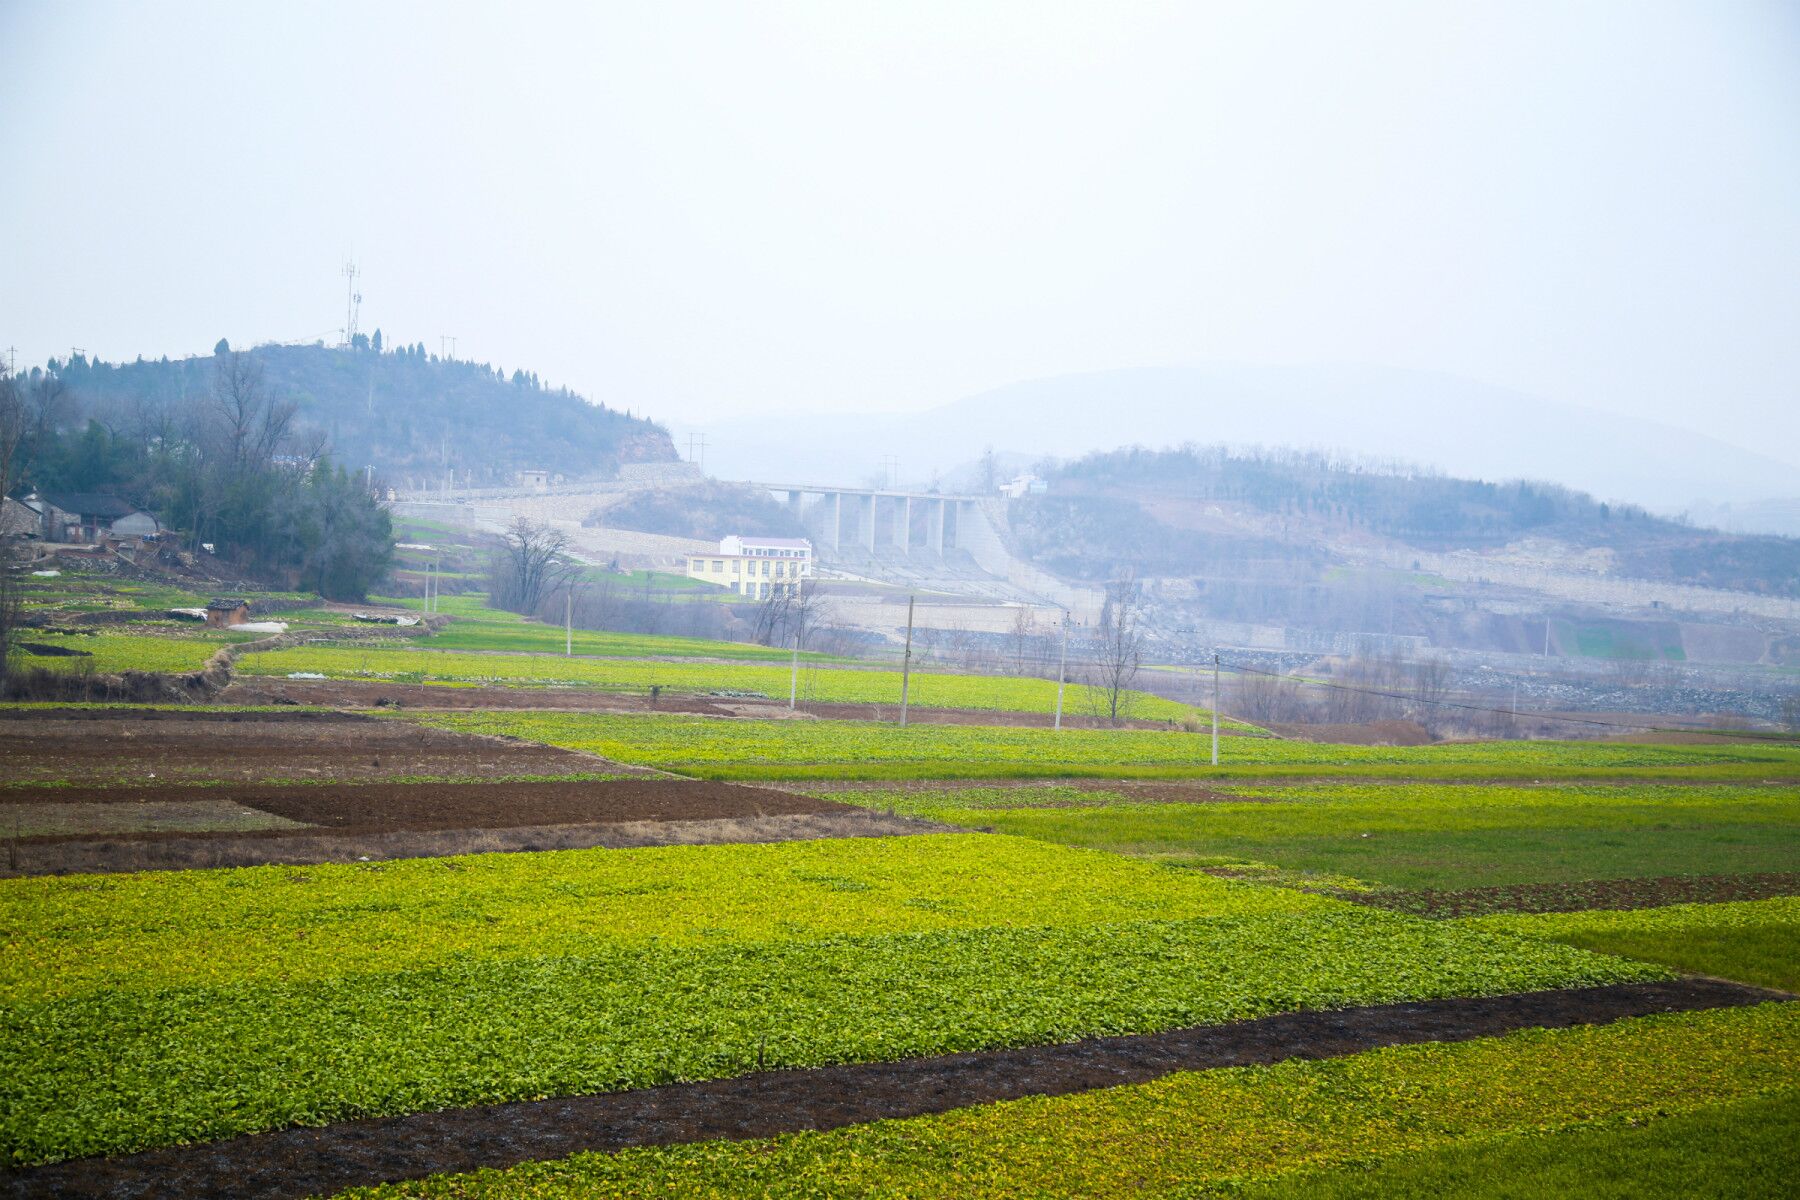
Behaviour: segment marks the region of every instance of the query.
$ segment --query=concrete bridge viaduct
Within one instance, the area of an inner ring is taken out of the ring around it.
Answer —
[[[908,556],[918,549],[941,556],[948,550],[974,548],[968,544],[982,520],[979,510],[982,497],[871,488],[850,488],[821,485],[771,483],[760,485],[784,500],[797,517],[806,514],[814,528],[822,528],[824,545],[833,551],[895,551]]]

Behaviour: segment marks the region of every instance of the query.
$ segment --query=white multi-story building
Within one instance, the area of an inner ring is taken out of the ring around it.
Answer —
[[[774,589],[799,589],[803,580],[812,577],[814,549],[807,539],[732,536],[721,539],[717,554],[691,556],[688,561],[688,577],[729,588],[743,596],[766,598]]]

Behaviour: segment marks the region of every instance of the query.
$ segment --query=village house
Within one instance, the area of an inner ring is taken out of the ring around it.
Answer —
[[[25,497],[24,504],[38,514],[42,536],[46,541],[66,543],[95,542],[105,538],[151,537],[160,534],[162,527],[156,517],[115,496],[98,493],[45,493]]]
[[[42,536],[42,522],[39,514],[21,502],[10,497],[0,498],[0,536],[27,538],[37,538]]]
[[[209,626],[222,628],[247,623],[250,616],[249,604],[245,599],[225,597],[211,599],[205,607],[206,622]]]
[[[776,589],[800,589],[803,580],[812,577],[813,547],[807,539],[758,537],[731,535],[720,540],[718,553],[689,557],[688,577],[728,588],[741,595],[763,600]]]

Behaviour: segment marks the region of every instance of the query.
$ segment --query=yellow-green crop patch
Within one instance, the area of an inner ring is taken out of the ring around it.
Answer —
[[[252,640],[255,635],[185,629],[171,631],[170,636],[107,633],[88,636],[22,637],[18,640],[51,644],[77,653],[62,655],[37,655],[15,648],[14,665],[68,672],[122,673],[126,670],[178,674],[203,670],[208,659],[224,645]]]
[[[0,882],[10,952],[0,964],[0,1000],[45,999],[105,987],[220,985],[420,969],[462,959],[573,954],[596,945],[712,945],[993,927],[1070,926],[1138,920],[1307,913],[1344,907],[1331,899],[1246,885],[1027,840],[951,835],[484,855],[371,863],[109,876],[43,877]]]
[[[1467,1043],[1405,1046],[1336,1059],[1176,1074],[1154,1082],[1063,1097],[1026,1099],[913,1118],[751,1141],[719,1141],[597,1154],[343,1193],[367,1200],[413,1197],[475,1198],[706,1195],[797,1197],[1139,1196],[1232,1194],[1248,1185],[1336,1167],[1369,1166],[1440,1148],[1507,1138],[1555,1136],[1561,1130],[1621,1127],[1763,1095],[1791,1095],[1800,1061],[1800,1006],[1778,1004],[1512,1035]]]
[[[896,839],[486,856],[362,866],[283,868],[0,881],[0,941],[8,947],[0,984],[0,1147],[15,1164],[201,1140],[292,1124],[634,1087],[777,1068],[887,1059],[1223,1022],[1289,1010],[1546,989],[1665,977],[1653,966],[1015,839],[947,834]]]
[[[1545,940],[1661,963],[1678,969],[1788,990],[1800,990],[1800,897],[1781,897],[1761,900],[1670,905],[1657,908],[1528,914],[1502,914],[1461,919],[1469,927]]]

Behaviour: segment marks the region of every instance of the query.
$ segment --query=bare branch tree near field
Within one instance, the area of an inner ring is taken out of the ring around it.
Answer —
[[[791,647],[798,643],[801,648],[807,648],[817,627],[830,617],[830,605],[814,588],[813,587],[774,588],[757,608],[754,627],[754,638],[758,643],[769,646]]]
[[[490,566],[489,579],[490,600],[495,606],[520,613],[535,614],[541,604],[575,579],[580,567],[567,555],[568,535],[550,526],[521,517],[514,520],[505,533],[502,547],[495,554]]]
[[[1013,661],[1015,671],[1021,675],[1026,673],[1026,658],[1036,633],[1034,611],[1029,605],[1019,605],[1015,611],[1012,626],[1008,634],[1008,648]]]
[[[1126,580],[1109,585],[1107,599],[1092,647],[1093,657],[1083,672],[1088,706],[1094,715],[1116,724],[1129,719],[1136,697],[1134,686],[1142,666],[1144,651],[1142,594],[1134,579]]]
[[[13,485],[15,463],[29,423],[23,391],[10,373],[0,367],[0,505],[9,496]],[[16,534],[0,521],[0,690],[7,680],[12,639],[22,611],[22,597],[17,573],[12,562]]]

